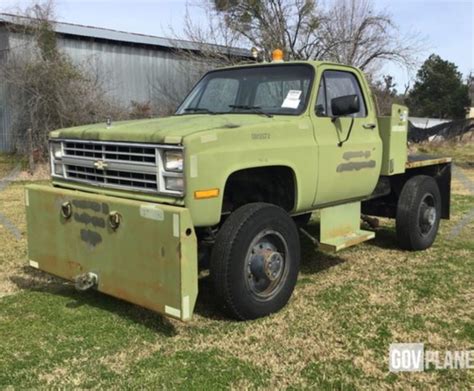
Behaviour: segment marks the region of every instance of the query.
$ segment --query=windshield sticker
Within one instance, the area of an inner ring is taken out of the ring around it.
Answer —
[[[283,108],[288,108],[297,109],[300,103],[300,97],[303,91],[299,90],[290,90],[281,106]]]

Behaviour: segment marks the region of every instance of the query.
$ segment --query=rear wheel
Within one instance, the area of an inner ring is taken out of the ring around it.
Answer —
[[[397,207],[396,226],[397,235],[400,246],[404,249],[411,250],[424,250],[432,245],[436,237],[438,231],[441,213],[441,198],[439,189],[437,183],[432,177],[420,175],[409,179],[405,184],[400,195]]]
[[[210,270],[216,297],[223,309],[232,317],[242,320],[259,318],[278,311],[288,302],[295,286],[299,269],[300,252],[298,231],[291,217],[282,209],[274,205],[262,203],[252,203],[237,209],[225,222],[218,233],[212,254]]]

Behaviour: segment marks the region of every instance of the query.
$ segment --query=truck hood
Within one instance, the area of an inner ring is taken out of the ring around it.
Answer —
[[[151,143],[169,143],[176,144],[181,143],[183,137],[199,132],[214,129],[236,128],[246,126],[256,125],[260,123],[267,124],[272,121],[281,121],[282,117],[276,118],[270,118],[253,114],[232,114],[214,115],[201,114],[197,115],[183,115],[143,120],[123,121],[113,123],[108,128],[105,123],[89,125],[52,131],[49,135],[54,138],[66,138],[88,140],[113,141],[121,141]]]

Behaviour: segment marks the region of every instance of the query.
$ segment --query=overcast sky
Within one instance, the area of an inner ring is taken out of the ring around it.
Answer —
[[[400,28],[401,34],[416,31],[422,34],[426,39],[425,51],[420,53],[419,60],[423,60],[431,53],[437,53],[443,58],[453,62],[458,65],[460,71],[466,76],[470,71],[474,71],[474,0],[374,0],[377,7],[389,11]],[[178,33],[181,28],[187,2],[196,3],[196,0],[56,0],[58,20],[68,22],[160,36],[170,35],[170,26]],[[394,76],[401,90],[408,81],[414,77],[414,73],[409,74],[397,65],[387,65],[383,71]],[[32,2],[23,0],[0,0],[0,12],[14,11],[16,5],[24,6]],[[192,12],[199,21],[203,16],[198,7],[191,7]],[[327,4],[332,0],[326,0]]]

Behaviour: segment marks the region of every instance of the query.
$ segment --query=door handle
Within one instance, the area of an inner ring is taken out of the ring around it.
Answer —
[[[368,129],[372,129],[376,128],[376,124],[372,123],[369,123],[361,125],[364,127],[362,128]]]

